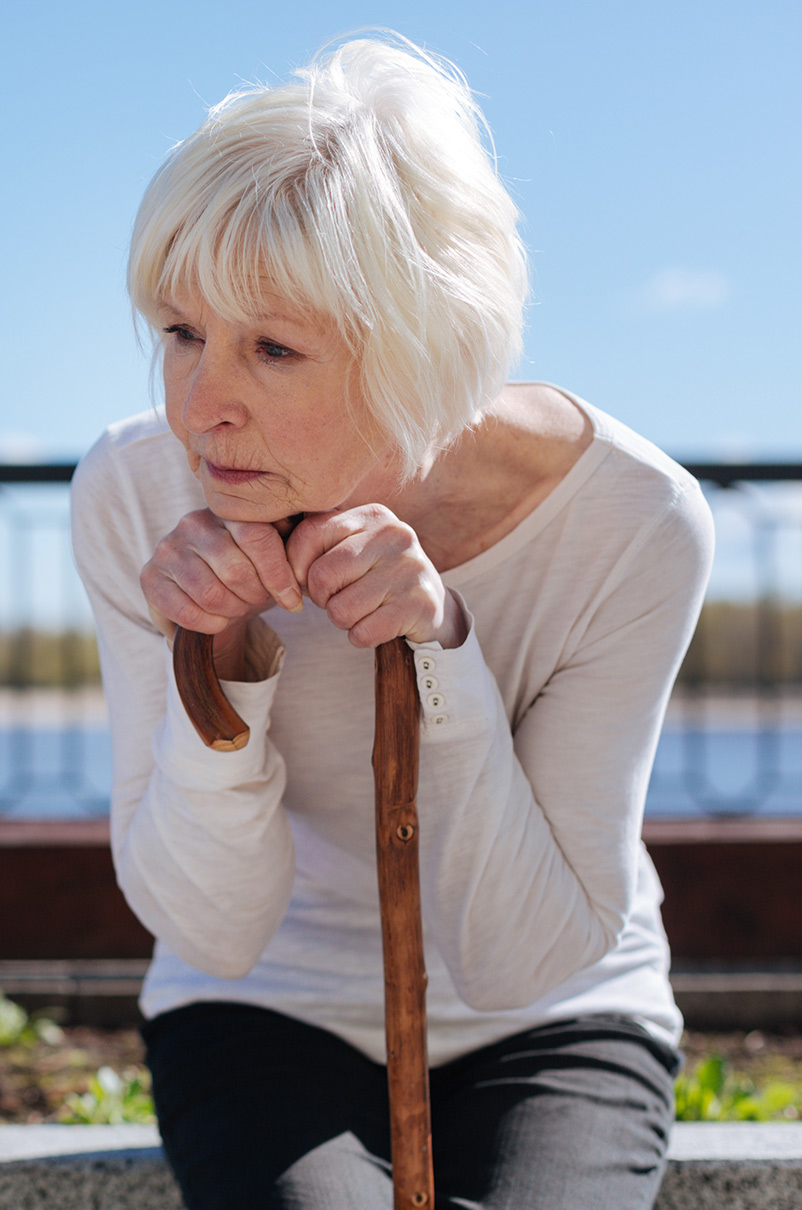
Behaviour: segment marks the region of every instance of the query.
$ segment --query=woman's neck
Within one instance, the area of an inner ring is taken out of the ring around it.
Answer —
[[[420,476],[400,488],[390,479],[370,485],[374,501],[387,505],[401,519],[414,528],[426,552],[440,572],[458,566],[496,544],[537,507],[562,480],[592,440],[592,427],[586,415],[561,392],[540,384],[514,384],[506,388],[496,404],[475,429],[465,432],[456,443],[433,458]]]

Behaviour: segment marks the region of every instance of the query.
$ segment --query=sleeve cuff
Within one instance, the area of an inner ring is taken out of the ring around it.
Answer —
[[[414,655],[418,689],[421,705],[422,738],[427,741],[452,739],[457,735],[475,734],[486,730],[491,725],[496,714],[498,693],[492,676],[487,667],[476,635],[474,619],[461,596],[455,593],[463,610],[468,627],[468,635],[459,648],[445,649],[437,642],[421,643],[407,642]]]
[[[165,719],[155,728],[152,743],[153,754],[159,768],[171,779],[187,788],[206,790],[227,789],[261,778],[265,774],[268,757],[267,740],[271,709],[285,650],[269,627],[263,626],[268,635],[251,642],[251,630],[245,659],[257,671],[272,670],[266,678],[258,681],[236,682],[222,681],[221,686],[234,709],[241,715],[250,728],[250,737],[246,746],[237,751],[218,752],[204,744],[187,714],[179,695],[173,670],[172,654],[166,643],[167,707]],[[273,636],[279,646],[274,646],[268,636]]]
[[[250,622],[246,631],[245,664],[247,676],[247,683],[258,683],[278,675],[282,667],[286,649],[276,633],[260,616]],[[224,682],[230,687],[233,682]]]

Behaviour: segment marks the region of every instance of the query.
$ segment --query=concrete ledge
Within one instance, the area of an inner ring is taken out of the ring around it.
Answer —
[[[165,1161],[156,1127],[128,1125],[118,1126],[0,1125],[0,1207],[4,1210],[183,1210],[183,1202]]]
[[[758,1210],[798,1210],[802,1203],[802,1123],[740,1123],[677,1123],[673,1134],[668,1167],[655,1210]]]
[[[0,1126],[0,1206],[5,1210],[183,1210],[183,1203],[165,1161],[155,1126]],[[798,1210],[802,1203],[802,1124],[704,1123],[678,1123],[674,1130],[666,1176],[654,1210]]]

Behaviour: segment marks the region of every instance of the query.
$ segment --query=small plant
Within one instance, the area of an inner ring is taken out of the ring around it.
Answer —
[[[110,1124],[131,1123],[148,1124],[156,1121],[151,1093],[149,1073],[143,1068],[128,1068],[120,1075],[109,1066],[103,1066],[90,1078],[88,1091],[82,1094],[69,1093],[59,1115],[59,1122],[70,1124]]]
[[[800,1103],[799,1090],[792,1084],[774,1080],[758,1090],[751,1079],[735,1075],[730,1065],[721,1056],[711,1055],[697,1065],[692,1072],[680,1074],[676,1082],[676,1118],[680,1121],[747,1121],[797,1120],[800,1116]]]
[[[46,1016],[30,1015],[19,1005],[5,997],[0,990],[0,1047],[10,1047],[14,1046],[33,1047],[40,1041],[55,1047],[63,1042],[64,1036],[63,1032],[55,1022]]]

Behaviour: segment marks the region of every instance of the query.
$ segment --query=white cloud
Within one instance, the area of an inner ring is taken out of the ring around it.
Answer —
[[[646,310],[654,312],[664,312],[682,310],[710,310],[722,306],[731,295],[730,283],[724,274],[716,270],[701,271],[678,267],[667,267],[657,272],[641,290],[641,300]]]

